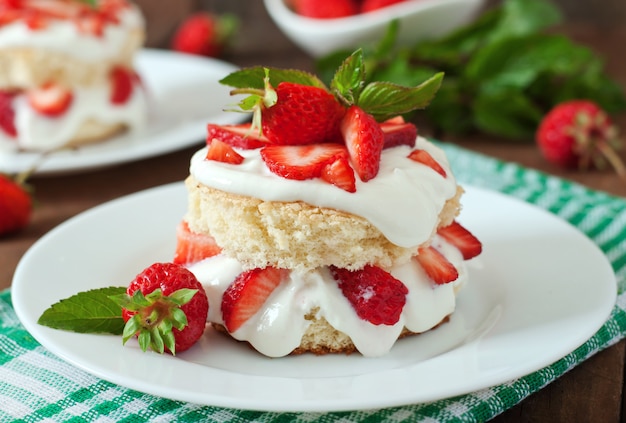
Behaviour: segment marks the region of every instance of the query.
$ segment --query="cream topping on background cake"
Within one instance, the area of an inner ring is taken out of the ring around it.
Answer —
[[[138,8],[133,4],[120,10],[118,23],[108,23],[104,28],[103,34],[99,36],[92,35],[84,32],[80,32],[75,22],[68,20],[51,20],[46,27],[35,30],[29,28],[25,22],[17,21],[0,26],[0,49],[15,48],[30,48],[65,54],[85,62],[97,63],[103,61],[114,60],[126,47],[129,32],[136,30],[143,30],[145,24],[144,19]]]
[[[74,137],[83,123],[89,119],[93,119],[103,124],[123,124],[130,130],[138,130],[145,126],[146,118],[147,99],[142,87],[136,84],[128,101],[120,105],[112,105],[109,99],[110,93],[110,85],[103,85],[86,88],[74,88],[72,103],[70,107],[63,115],[55,117],[47,117],[40,114],[29,106],[25,95],[17,95],[13,102],[15,113],[15,125],[18,135],[17,139],[9,136],[0,129],[0,150],[15,150],[19,148],[45,151],[61,147]]]
[[[318,179],[294,180],[285,179],[270,172],[260,156],[259,150],[236,149],[245,159],[241,165],[231,165],[215,161],[205,160],[206,148],[195,153],[191,160],[190,172],[201,184],[234,194],[253,197],[268,201],[282,201],[287,202],[302,201],[311,205],[338,210],[363,217],[380,230],[389,241],[401,247],[416,247],[430,239],[437,226],[439,215],[446,201],[456,195],[457,185],[444,152],[439,147],[418,136],[415,148],[427,150],[446,171],[448,176],[444,178],[430,168],[407,158],[412,148],[404,145],[383,150],[378,176],[365,183],[356,178],[356,193],[350,193]]]
[[[361,354],[369,357],[382,356],[390,351],[404,327],[415,333],[423,332],[433,328],[455,310],[456,290],[465,282],[467,277],[462,256],[456,248],[436,236],[432,244],[459,269],[459,278],[454,282],[443,285],[434,285],[415,260],[387,269],[394,277],[402,281],[408,289],[407,300],[398,322],[393,325],[374,325],[360,318],[342,292],[326,267],[304,272],[291,271],[290,281],[284,282],[275,289],[259,311],[232,335],[235,339],[247,341],[261,353],[271,357],[285,356],[298,347],[310,322],[304,318],[312,309],[319,308],[317,317],[323,317],[336,329],[348,335]],[[188,266],[204,287],[211,305],[207,321],[223,324],[220,306],[223,293],[244,268],[234,259],[220,254]]]

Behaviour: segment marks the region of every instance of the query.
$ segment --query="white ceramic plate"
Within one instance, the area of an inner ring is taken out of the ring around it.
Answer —
[[[217,82],[237,67],[222,61],[163,50],[144,49],[137,54],[136,67],[150,94],[150,108],[147,126],[143,130],[118,136],[101,143],[86,146],[76,149],[55,152],[43,159],[36,173],[41,174],[53,174],[77,172],[152,157],[203,143],[208,122],[221,124],[236,123],[245,118],[243,114],[223,111],[225,107],[236,102],[229,94],[229,88]],[[40,153],[0,153],[0,172],[15,173],[27,170],[40,160]]]
[[[36,322],[44,310],[57,301],[81,291],[97,287],[126,285],[139,271],[156,261],[169,261],[175,245],[174,228],[185,211],[186,192],[180,182],[121,198],[76,216],[45,235],[24,256],[16,270],[12,290],[14,309],[28,331],[50,351],[96,376],[127,387],[168,398],[209,405],[249,409],[285,411],[327,411],[385,407],[435,400],[462,394],[518,378],[554,362],[586,341],[606,320],[616,300],[616,280],[609,262],[596,246],[573,227],[553,215],[521,201],[493,192],[467,186],[461,221],[483,240],[484,250],[480,263],[470,263],[470,282],[458,296],[458,307],[450,322],[429,333],[401,340],[385,358],[364,358],[358,354],[320,357],[309,355],[270,359],[209,329],[200,343],[176,357],[141,352],[135,342],[122,346],[121,337],[70,333],[39,326]]]

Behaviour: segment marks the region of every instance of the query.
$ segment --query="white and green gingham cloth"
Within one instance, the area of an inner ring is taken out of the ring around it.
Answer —
[[[618,282],[618,300],[608,320],[594,336],[576,350],[550,366],[514,381],[461,396],[429,403],[365,411],[318,413],[283,413],[239,410],[185,403],[138,392],[104,381],[61,360],[37,343],[19,322],[12,307],[10,290],[0,291],[0,422],[57,422],[171,422],[343,422],[480,422],[490,419],[523,400],[597,352],[621,340],[626,334],[626,215],[626,200],[591,190],[576,184],[510,163],[506,163],[453,146],[443,144],[456,175],[461,182],[500,191],[548,210],[575,225],[601,248],[612,263]]]

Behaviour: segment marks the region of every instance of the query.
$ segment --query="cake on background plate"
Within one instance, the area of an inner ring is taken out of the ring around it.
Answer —
[[[0,2],[0,151],[45,151],[102,141],[121,132],[142,127],[146,121],[147,107],[144,89],[133,65],[135,54],[144,43],[145,23],[140,10],[128,0],[98,0],[93,2],[74,0],[9,0]]]
[[[360,352],[364,356],[386,355],[399,338],[433,329],[454,313],[457,291],[468,281],[464,262],[478,255],[482,249],[480,241],[456,221],[463,191],[456,181],[443,150],[418,135],[416,127],[399,116],[411,110],[425,107],[438,89],[442,75],[438,74],[417,87],[404,87],[383,83],[363,84],[363,60],[360,50],[345,60],[328,89],[316,76],[303,72],[258,67],[240,70],[222,80],[236,94],[249,94],[239,105],[254,114],[252,124],[207,126],[207,146],[193,155],[187,180],[188,210],[177,230],[178,242],[174,262],[185,264],[205,287],[210,305],[208,319],[215,328],[271,357],[308,352],[319,354]]]

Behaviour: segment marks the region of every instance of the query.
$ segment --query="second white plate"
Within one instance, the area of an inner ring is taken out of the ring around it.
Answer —
[[[150,110],[147,126],[141,131],[121,135],[99,143],[79,148],[52,153],[41,162],[36,171],[40,175],[63,174],[76,172],[138,160],[164,154],[197,144],[201,145],[205,136],[207,123],[229,124],[240,122],[247,117],[241,113],[227,112],[223,110],[236,102],[229,94],[229,89],[218,81],[236,69],[234,65],[219,60],[183,54],[165,50],[143,49],[136,56],[136,67],[149,92]],[[0,172],[17,173],[30,169],[41,158],[39,153],[16,152],[0,154]]]
[[[11,292],[15,310],[27,330],[45,347],[67,361],[99,377],[130,388],[168,398],[202,404],[247,409],[285,411],[329,411],[379,408],[443,399],[509,381],[549,365],[578,347],[596,332],[606,320],[616,300],[616,280],[609,261],[591,241],[568,223],[534,206],[491,191],[466,186],[461,221],[484,242],[484,253],[469,268],[470,280],[458,297],[458,307],[450,321],[434,331],[399,341],[385,358],[364,358],[359,355],[300,356],[270,359],[209,329],[199,344],[175,357],[142,352],[133,341],[122,347],[120,337],[78,334],[51,329],[35,323],[44,310],[57,301],[81,291],[104,286],[124,286],[145,267],[157,261],[170,261],[175,246],[175,227],[185,212],[187,194],[181,182],[127,196],[80,214],[45,235],[24,256],[16,270]]]

